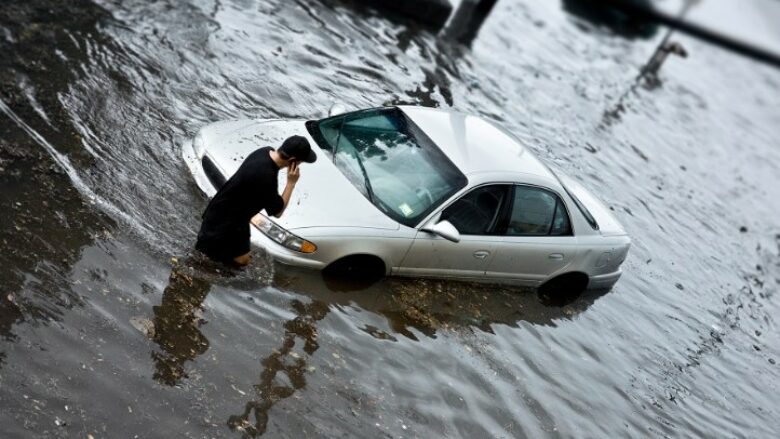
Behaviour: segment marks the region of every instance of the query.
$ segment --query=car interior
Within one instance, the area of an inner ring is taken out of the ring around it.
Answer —
[[[443,211],[441,219],[449,221],[461,234],[470,235],[488,235],[494,230],[499,216],[500,208],[506,195],[506,186],[500,185],[491,185],[478,188],[465,195]]]
[[[486,235],[501,234],[509,236],[522,236],[571,235],[571,229],[567,213],[560,200],[554,195],[543,189],[521,186],[514,186],[514,196],[504,201],[512,191],[508,185],[491,185],[478,188],[465,195],[442,212],[441,219],[449,221],[463,235]]]
[[[524,190],[520,188],[516,189],[512,212],[506,234],[511,236],[534,235],[547,235],[550,229],[556,205],[556,200],[548,193],[538,190]]]

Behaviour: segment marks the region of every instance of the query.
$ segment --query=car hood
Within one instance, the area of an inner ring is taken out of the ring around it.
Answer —
[[[251,152],[266,146],[277,147],[289,136],[300,135],[307,138],[318,157],[315,163],[305,163],[301,165],[301,175],[288,206],[282,217],[273,219],[279,225],[289,230],[317,227],[350,227],[392,229],[399,229],[399,224],[380,211],[360,193],[333,163],[330,154],[322,150],[309,135],[304,120],[236,120],[216,123],[206,126],[199,132],[204,146],[203,153],[212,160],[228,179]],[[279,172],[279,193],[281,194],[286,184],[286,168]]]

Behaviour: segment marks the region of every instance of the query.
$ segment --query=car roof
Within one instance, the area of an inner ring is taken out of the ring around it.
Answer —
[[[464,174],[487,173],[505,174],[510,173],[521,173],[533,175],[554,184],[557,180],[548,167],[541,162],[508,131],[492,122],[477,116],[463,114],[454,111],[414,106],[398,106],[402,111],[431,138]]]

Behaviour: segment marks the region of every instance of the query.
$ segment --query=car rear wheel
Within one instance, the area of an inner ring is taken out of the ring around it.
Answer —
[[[538,297],[543,304],[549,306],[564,306],[574,301],[584,292],[587,287],[589,279],[585,273],[573,272],[560,275],[547,281],[538,288]]]

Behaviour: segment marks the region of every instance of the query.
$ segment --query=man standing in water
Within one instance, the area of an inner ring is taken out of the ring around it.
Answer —
[[[203,221],[198,236],[196,248],[213,260],[231,265],[246,266],[250,259],[250,232],[249,225],[251,218],[264,209],[269,216],[280,217],[286,209],[295,186],[300,176],[300,162],[313,163],[316,159],[316,155],[306,138],[299,136],[292,136],[285,140],[278,150],[268,147],[256,150],[247,157],[236,172],[219,190],[207,207],[202,217]],[[288,167],[286,187],[281,195],[277,194],[279,169]]]

